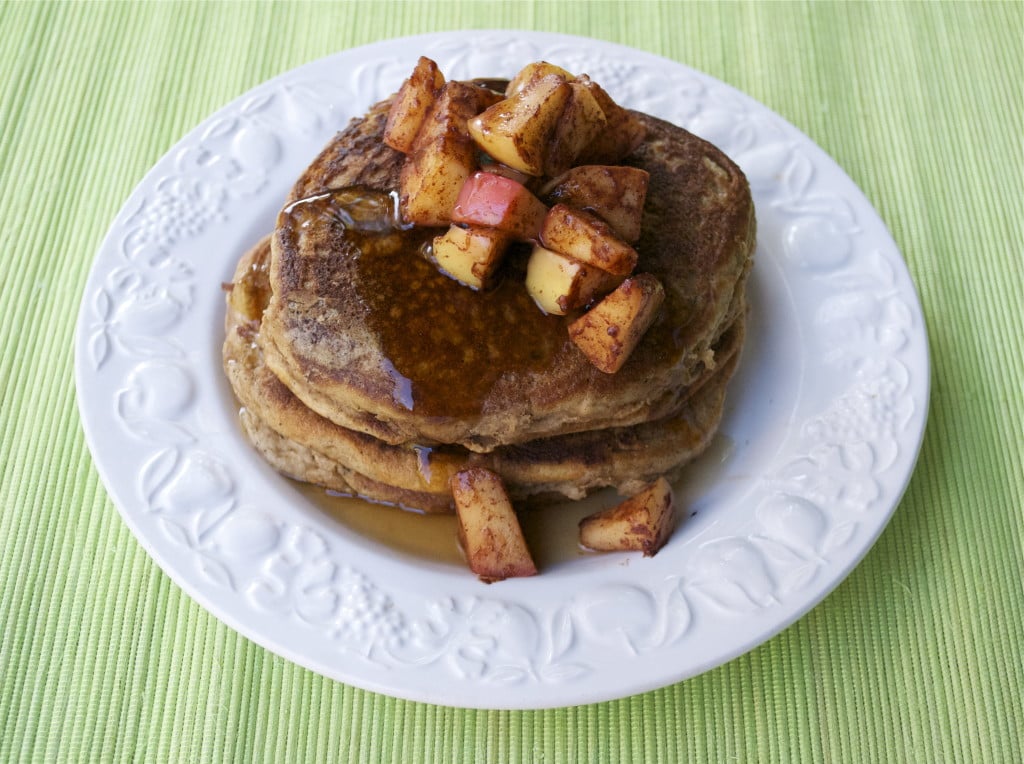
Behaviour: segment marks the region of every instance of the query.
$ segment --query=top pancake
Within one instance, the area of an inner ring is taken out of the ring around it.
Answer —
[[[380,140],[390,103],[383,102],[339,133],[297,182],[273,232],[270,280],[272,295],[263,319],[260,340],[267,365],[307,406],[331,421],[391,443],[456,443],[478,451],[554,435],[635,424],[669,415],[680,407],[687,387],[714,365],[712,346],[737,317],[754,246],[754,213],[746,180],[738,168],[714,146],[669,123],[641,114],[648,138],[625,162],[651,173],[643,221],[637,272],[652,272],[665,286],[666,300],[655,321],[625,366],[613,376],[598,371],[568,339],[568,317],[546,316],[532,303],[521,280],[522,255],[511,254],[501,283],[488,292],[474,292],[438,272],[419,250],[439,230],[398,231],[388,198],[372,193],[396,190],[403,157]]]

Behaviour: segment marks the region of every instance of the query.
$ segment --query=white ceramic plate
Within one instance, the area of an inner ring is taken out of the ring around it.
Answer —
[[[117,217],[96,259],[81,306],[76,344],[77,387],[86,436],[106,487],[136,537],[174,581],[212,613],[259,644],[323,675],[389,695],[447,705],[492,708],[540,708],[602,701],[656,688],[697,675],[755,647],[807,612],[847,575],[879,536],[907,485],[921,441],[928,407],[929,367],[925,327],[916,294],[899,251],[875,211],[849,178],[804,135],[768,109],[724,84],[669,60],[605,42],[550,34],[496,31],[436,34],[379,43],[343,52],[272,79],[220,110],[180,141],[146,176]],[[230,279],[237,257],[269,230],[289,186],[335,131],[399,85],[421,54],[434,58],[448,77],[509,76],[527,62],[542,59],[591,75],[623,103],[680,124],[716,143],[742,165],[755,193],[759,230],[747,348],[731,390],[719,448],[693,469],[679,492],[689,517],[659,555],[583,555],[552,565],[538,577],[485,586],[461,567],[397,554],[325,515],[262,462],[240,436],[234,403],[220,368],[224,282]]]

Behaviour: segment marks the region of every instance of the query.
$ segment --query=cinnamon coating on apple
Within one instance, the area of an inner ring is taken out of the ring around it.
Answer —
[[[523,286],[543,313],[579,316],[570,324],[569,337],[601,372],[613,373],[622,367],[656,315],[663,293],[653,276],[635,273],[640,257],[632,245],[638,240],[649,178],[645,170],[618,164],[645,139],[643,124],[586,75],[578,76],[544,61],[527,65],[499,92],[482,82],[445,81],[435,62],[422,56],[391,105],[383,142],[406,155],[400,178],[400,203],[402,218],[414,225],[449,228],[434,239],[429,253],[440,271],[472,289],[486,291],[511,246],[517,243],[530,246]],[[623,300],[622,289],[634,283],[634,275],[645,288],[628,290],[629,300]],[[598,322],[606,329],[596,332],[586,328]]]

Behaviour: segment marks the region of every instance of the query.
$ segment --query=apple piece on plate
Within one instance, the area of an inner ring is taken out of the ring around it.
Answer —
[[[540,61],[527,64],[509,81],[505,91],[506,98],[515,95],[529,85],[545,76],[554,75],[568,82],[574,80],[574,75],[563,68],[545,61]]]
[[[602,87],[585,75],[581,75],[576,81],[590,91],[604,112],[607,123],[604,130],[583,150],[579,157],[579,164],[615,164],[631,153],[643,140],[646,134],[646,129],[636,116],[616,103]]]
[[[546,154],[544,167],[545,175],[553,176],[564,172],[575,164],[578,156],[605,129],[607,120],[603,111],[589,89],[577,82],[569,82],[570,95],[556,126]]]
[[[466,129],[466,121],[488,105],[496,95],[487,89],[456,81],[450,81],[444,85],[419,130],[411,152],[407,157],[400,174],[400,198],[402,215],[407,222],[424,226],[443,226],[451,222],[451,212],[465,182],[476,169],[477,153],[476,148]]]
[[[388,115],[383,136],[384,143],[400,152],[408,154],[412,149],[418,132],[445,81],[435,62],[425,57],[420,57],[416,66],[410,76],[402,84],[393,102]]]
[[[531,82],[514,95],[495,104],[470,119],[468,123],[469,132],[480,148],[497,161],[532,176],[541,176],[544,172],[544,163],[549,143],[571,93],[569,85],[560,75],[548,75]]]
[[[570,324],[568,331],[571,339],[597,369],[605,373],[612,374],[618,371],[626,362],[654,320],[665,297],[663,285],[652,274],[642,273],[626,279],[614,290],[604,297],[587,312]]]
[[[602,269],[616,275],[629,275],[637,265],[638,255],[635,249],[615,235],[610,226],[593,213],[563,204],[556,204],[549,211],[543,221],[540,232],[541,244],[547,248]]]
[[[640,237],[642,217],[650,174],[645,170],[628,166],[582,165],[570,169],[541,188],[540,196],[547,203],[552,205],[562,203],[569,206],[587,209],[609,224],[617,236],[627,243],[634,244]]]
[[[586,306],[596,297],[614,289],[623,279],[600,269],[565,256],[539,245],[535,245],[528,260],[525,284],[527,291],[541,309],[547,314],[564,315],[572,310]]]
[[[547,207],[520,183],[505,176],[486,172],[476,172],[468,178],[461,190],[453,207],[451,217],[454,222],[500,230],[520,240],[536,240],[543,222],[548,212]]]
[[[489,583],[509,578],[535,575],[537,570],[525,541],[518,519],[500,477],[486,468],[475,467],[457,472],[450,480],[458,522],[459,537],[470,569],[483,581]]]
[[[508,235],[493,229],[452,225],[445,234],[434,239],[432,248],[433,256],[438,266],[443,272],[471,288],[479,290],[486,287],[500,264],[510,240]]]
[[[597,551],[642,551],[644,556],[653,556],[666,542],[672,533],[675,515],[672,488],[665,478],[661,477],[637,494],[614,506],[585,517],[579,524],[579,539],[582,546]]]

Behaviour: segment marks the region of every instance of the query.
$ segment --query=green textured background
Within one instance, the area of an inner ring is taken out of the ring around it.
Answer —
[[[1008,4],[724,4],[547,2],[275,4],[0,4],[0,760],[481,762],[632,761],[1018,762],[1024,759],[1024,537],[1024,233],[1024,5]],[[171,583],[134,540],[101,486],[83,438],[74,397],[72,347],[78,305],[93,257],[113,217],[150,166],[205,116],[272,75],[344,48],[392,36],[473,27],[561,31],[619,42],[667,56],[732,84],[786,117],[832,155],[866,193],[891,228],[918,286],[929,327],[934,376],[930,421],[916,474],[887,531],[857,570],[809,616],[748,655],[690,681],[619,702],[542,712],[464,711],[394,700],[319,677],[253,645],[209,615]]]

